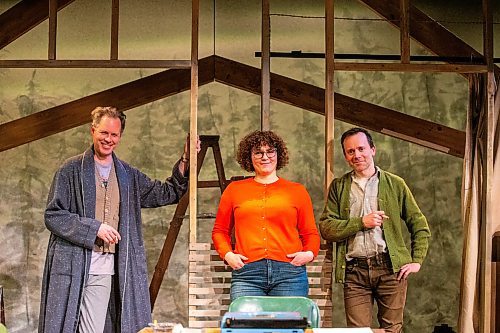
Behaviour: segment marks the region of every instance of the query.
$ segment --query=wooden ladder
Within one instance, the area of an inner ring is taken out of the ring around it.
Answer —
[[[168,267],[172,252],[185,216],[186,211],[189,204],[189,191],[183,195],[177,206],[173,217],[169,227],[165,241],[153,274],[149,289],[150,293],[151,309],[153,309],[164,275]],[[209,147],[212,148],[217,172],[218,179],[210,181],[198,181],[197,188],[212,188],[219,187],[223,191],[229,182],[225,177],[225,175],[219,143],[219,135],[200,135],[201,149],[198,155],[198,161],[197,172],[198,176]]]

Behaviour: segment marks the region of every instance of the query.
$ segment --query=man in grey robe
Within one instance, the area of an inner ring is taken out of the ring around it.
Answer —
[[[188,141],[185,146],[182,158],[174,165],[172,175],[163,182],[151,179],[135,168],[117,158],[113,151],[119,143],[125,127],[125,115],[113,107],[97,107],[92,113],[91,134],[94,145],[82,154],[68,159],[56,173],[49,193],[45,217],[45,225],[51,233],[48,246],[42,285],[39,324],[39,332],[81,332],[137,332],[151,322],[151,313],[145,252],[141,224],[141,208],[157,207],[176,203],[187,190],[188,179],[186,175],[189,164]]]

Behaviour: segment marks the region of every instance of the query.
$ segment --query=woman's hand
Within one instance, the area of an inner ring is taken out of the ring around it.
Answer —
[[[306,264],[314,259],[314,255],[312,251],[302,251],[300,252],[293,253],[291,254],[287,254],[288,259],[289,258],[293,258],[293,259],[290,263],[295,266],[301,266]]]
[[[224,258],[224,260],[235,270],[240,269],[245,265],[243,261],[248,260],[248,258],[240,254],[236,254],[232,252],[227,252]]]

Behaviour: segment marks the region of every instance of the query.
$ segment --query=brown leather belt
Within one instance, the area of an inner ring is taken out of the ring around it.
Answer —
[[[388,253],[383,253],[378,255],[366,258],[361,257],[357,258],[354,258],[348,261],[347,260],[347,265],[352,265],[367,268],[371,266],[390,266],[391,264],[390,257]]]

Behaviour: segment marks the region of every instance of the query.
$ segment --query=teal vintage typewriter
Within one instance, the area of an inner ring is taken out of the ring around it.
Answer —
[[[307,318],[302,316],[297,312],[227,312],[223,317],[221,321],[221,333],[304,333],[304,330],[310,326]]]

